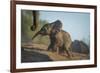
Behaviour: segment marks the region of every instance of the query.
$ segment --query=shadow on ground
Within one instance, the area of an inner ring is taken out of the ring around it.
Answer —
[[[52,59],[50,59],[50,57],[44,54],[38,53],[40,52],[32,51],[27,51],[23,49],[21,51],[21,61],[22,63],[26,62],[24,63],[31,62],[46,62],[44,61],[48,62],[46,61],[52,61]]]

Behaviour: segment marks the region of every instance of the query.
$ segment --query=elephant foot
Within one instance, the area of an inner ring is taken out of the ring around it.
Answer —
[[[72,55],[68,55],[67,58],[69,58],[71,61],[73,58],[73,56]]]
[[[65,52],[68,58],[72,58],[73,57],[70,51],[66,50]]]
[[[56,52],[56,51],[51,48],[47,49],[47,51]]]

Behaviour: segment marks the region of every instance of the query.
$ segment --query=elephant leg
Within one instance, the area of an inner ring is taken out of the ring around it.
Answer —
[[[63,49],[62,51],[63,48],[59,46],[57,46],[56,49],[57,54],[63,55],[64,53]]]
[[[48,48],[47,50],[50,51],[56,51],[56,49],[54,45],[54,44],[51,43]]]
[[[48,48],[48,50],[54,51],[55,49],[55,38],[50,35],[50,44]]]
[[[47,50],[50,51],[52,50],[52,45],[50,44]]]
[[[67,48],[66,51],[65,51],[69,58],[73,57],[72,56],[71,53]]]
[[[65,55],[65,52],[64,47],[60,47],[60,53],[61,55]]]
[[[55,49],[57,50],[57,54],[60,54],[59,48]]]
[[[53,45],[53,50],[54,52],[58,52],[58,48],[56,44]]]

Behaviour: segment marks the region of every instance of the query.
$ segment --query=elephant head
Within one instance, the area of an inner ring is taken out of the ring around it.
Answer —
[[[38,35],[49,35],[53,33],[55,33],[59,31],[60,31],[61,27],[62,29],[62,24],[60,20],[57,20],[51,23],[46,24],[40,29],[41,30],[37,32],[32,38],[33,39]]]

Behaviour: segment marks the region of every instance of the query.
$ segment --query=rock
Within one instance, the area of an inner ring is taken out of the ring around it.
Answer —
[[[74,40],[76,41],[72,42],[71,47],[73,52],[83,53],[88,54],[89,54],[89,49],[88,45],[83,42],[84,41]]]

